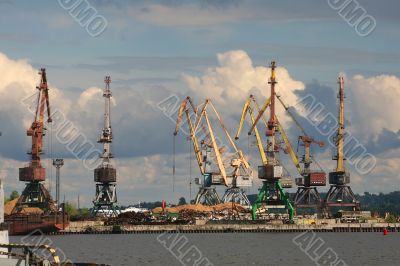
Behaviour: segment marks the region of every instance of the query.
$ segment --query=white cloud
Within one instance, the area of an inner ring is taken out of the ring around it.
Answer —
[[[363,139],[376,138],[382,130],[385,128],[394,132],[400,131],[400,121],[398,113],[398,109],[400,105],[400,80],[398,77],[391,75],[382,75],[370,77],[367,78],[360,75],[355,75],[349,82],[349,87],[351,98],[346,106],[350,111],[351,128]]]
[[[40,77],[38,74],[38,70],[36,70],[25,60],[13,60],[9,58],[4,54],[0,53],[0,70],[2,74],[0,77],[0,97],[1,101],[0,110],[14,116],[15,119],[21,119],[19,125],[25,128],[29,127],[33,118],[33,114],[29,112],[28,108],[22,100],[29,98],[29,103],[37,96],[33,96],[37,93],[36,87],[40,81]],[[50,106],[54,105],[66,112],[69,110],[70,102],[66,99],[64,97],[61,91],[53,86],[51,82],[51,75],[48,74]]]
[[[196,101],[202,101],[206,98],[211,98],[213,102],[217,105],[217,109],[226,114],[230,115],[240,113],[243,105],[245,101],[250,94],[255,94],[260,105],[270,96],[270,85],[267,83],[270,76],[270,68],[262,66],[254,66],[252,60],[246,52],[241,50],[236,51],[231,51],[217,55],[219,66],[214,68],[208,68],[205,72],[203,76],[199,77],[188,75],[184,75],[183,78],[190,90],[190,94],[195,96]],[[305,86],[301,81],[294,80],[290,75],[287,69],[277,66],[276,73],[278,84],[276,88],[277,92],[287,104],[292,105],[298,101],[298,97],[294,93],[295,90],[304,90]],[[277,110],[279,111],[280,117],[283,123],[288,121],[287,117],[284,113],[283,107],[277,101]],[[238,125],[232,125],[234,129]]]

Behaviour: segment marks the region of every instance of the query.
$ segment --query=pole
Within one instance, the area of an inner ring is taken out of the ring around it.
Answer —
[[[60,205],[60,170],[61,168],[64,164],[64,160],[62,159],[54,159],[53,162],[53,166],[57,167],[56,168],[56,200],[57,210],[59,209]]]
[[[80,203],[80,196],[78,193],[78,202],[77,200],[78,206],[78,210],[79,214],[81,214]]]
[[[59,205],[60,189],[60,167],[57,166],[56,171],[56,196],[57,206]]]

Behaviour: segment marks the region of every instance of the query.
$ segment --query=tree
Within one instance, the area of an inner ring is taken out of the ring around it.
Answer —
[[[13,190],[8,198],[6,196],[5,199],[5,203],[9,203],[8,202],[13,200],[19,198],[19,196],[20,196],[18,192],[14,190],[14,192]]]
[[[69,214],[71,216],[77,216],[79,214],[77,209],[74,203],[69,202],[65,202],[65,212]]]
[[[15,199],[18,198],[20,197],[18,196],[20,196],[18,192],[14,190],[14,191],[11,192],[9,199],[10,201]]]
[[[178,205],[186,205],[187,203],[185,198],[184,197],[180,197],[179,200]]]
[[[392,214],[389,214],[386,218],[386,222],[389,223],[396,223],[397,221],[396,216]]]

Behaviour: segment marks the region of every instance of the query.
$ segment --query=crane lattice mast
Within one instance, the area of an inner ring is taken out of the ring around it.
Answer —
[[[110,76],[106,76],[104,81],[105,83],[105,88],[103,92],[103,96],[105,100],[104,111],[104,127],[98,142],[103,145],[103,150],[100,156],[101,160],[101,164],[94,171],[94,180],[96,183],[96,193],[95,198],[93,201],[94,206],[92,211],[92,215],[115,216],[118,214],[116,185],[116,170],[110,161],[113,156],[111,150],[111,145],[113,138],[111,124],[111,99],[112,95],[110,87],[111,80]]]

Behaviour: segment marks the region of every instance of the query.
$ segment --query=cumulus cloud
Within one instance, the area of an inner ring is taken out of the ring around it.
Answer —
[[[87,106],[89,102],[95,101],[99,102],[97,101],[101,100],[102,90],[99,88],[95,87],[91,87],[86,90],[79,96],[78,103],[81,108]]]
[[[223,53],[217,55],[219,66],[207,69],[203,76],[199,77],[188,75],[183,75],[184,80],[188,86],[191,94],[202,100],[206,98],[211,98],[221,111],[227,115],[238,114],[241,112],[241,108],[247,98],[251,94],[255,94],[260,105],[270,96],[270,88],[268,81],[271,72],[270,68],[263,66],[254,66],[252,60],[246,52],[241,50],[236,50]],[[299,99],[295,91],[300,91],[304,90],[305,86],[301,81],[294,80],[290,75],[287,69],[278,66],[276,70],[277,82],[277,93],[282,96],[286,103],[291,105],[296,103]],[[281,115],[283,122],[287,121],[283,107],[277,103],[277,108]],[[237,125],[232,125],[235,129]]]
[[[352,127],[363,139],[371,139],[376,140],[378,136],[385,129],[395,132],[400,131],[400,120],[397,111],[400,104],[400,80],[398,77],[391,75],[382,75],[369,77],[365,77],[357,74],[356,76],[349,80],[349,96],[351,96],[351,102],[349,101],[348,107],[351,111],[350,113],[349,111]]]
[[[37,92],[36,87],[40,81],[40,77],[37,70],[30,65],[27,60],[14,60],[9,58],[4,54],[0,53],[0,71],[3,73],[0,76],[0,118],[4,126],[0,130],[3,131],[3,138],[9,139],[4,144],[1,153],[6,156],[15,159],[23,159],[29,139],[25,135],[26,130],[33,121],[32,104],[35,100]],[[50,94],[50,101],[51,105],[55,105],[68,112],[69,108],[69,101],[64,99],[62,93],[52,85],[50,76],[49,80]]]

